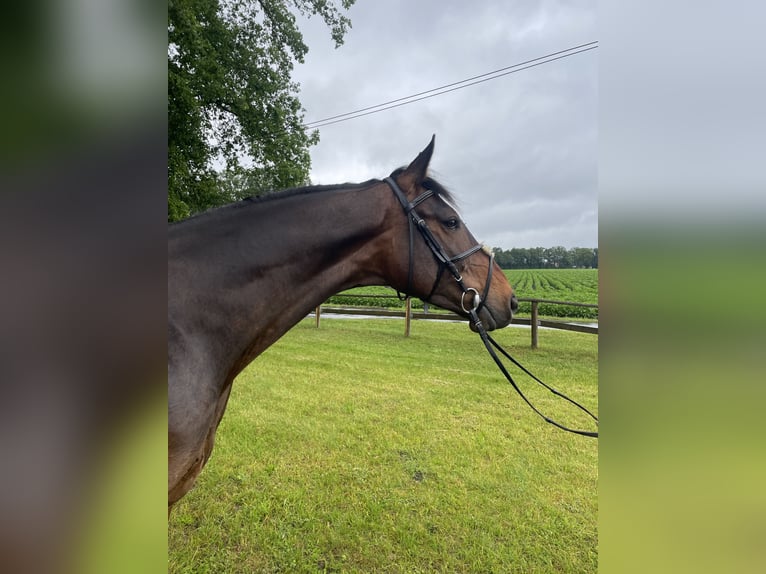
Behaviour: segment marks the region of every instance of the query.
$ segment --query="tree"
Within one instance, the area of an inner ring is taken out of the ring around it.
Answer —
[[[509,252],[504,251],[500,248],[492,248],[492,251],[495,256],[495,260],[500,267],[504,269],[511,268],[511,261]]]
[[[562,268],[571,267],[570,257],[568,252],[564,246],[555,246],[544,250],[545,254],[544,257],[547,261],[547,267],[554,268]]]
[[[290,78],[294,62],[302,62],[308,50],[290,8],[303,15],[320,15],[329,28],[336,47],[340,46],[351,22],[331,0],[168,0],[168,221],[175,221],[198,211],[247,195],[307,183],[310,166],[309,146],[318,143],[318,132],[307,132],[303,127],[303,110],[297,97],[298,87]],[[340,0],[341,7],[348,10],[355,0]]]
[[[528,250],[524,248],[517,248],[513,247],[509,252],[510,258],[510,264],[509,268],[516,269],[523,269],[527,267],[528,257]]]
[[[541,247],[534,247],[532,248],[528,248],[527,253],[527,260],[528,268],[533,269],[538,269],[544,267],[545,259],[545,249]]]
[[[577,267],[583,268],[596,267],[598,264],[594,264],[595,252],[598,251],[591,248],[585,248],[577,247],[572,249],[572,264]]]
[[[513,248],[509,251],[505,251],[500,248],[491,249],[495,255],[495,259],[499,266],[504,269],[566,268],[574,267],[589,268],[598,268],[598,248],[587,248],[575,247],[568,250],[560,245],[555,247],[547,248],[536,247],[532,248]]]

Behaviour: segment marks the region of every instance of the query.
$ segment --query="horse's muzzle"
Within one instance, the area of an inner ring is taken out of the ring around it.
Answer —
[[[518,302],[514,293],[509,300],[509,307],[503,312],[499,314],[505,317],[501,318],[497,317],[497,313],[492,311],[489,306],[485,306],[479,313],[479,317],[485,329],[489,331],[504,327],[511,323],[514,314],[518,307]],[[469,324],[472,331],[478,332],[476,325],[471,321]]]

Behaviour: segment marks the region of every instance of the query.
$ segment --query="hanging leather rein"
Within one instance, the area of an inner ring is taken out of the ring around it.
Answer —
[[[408,219],[409,235],[409,251],[408,274],[406,293],[411,293],[414,268],[413,250],[414,246],[414,229],[417,228],[439,265],[439,270],[431,290],[425,300],[429,302],[437,287],[445,270],[449,271],[462,291],[461,306],[469,316],[489,354],[508,381],[530,408],[547,422],[565,431],[584,436],[598,438],[598,432],[587,431],[569,428],[548,417],[535,407],[520,389],[496,353],[495,349],[534,380],[555,395],[566,400],[590,416],[598,426],[598,418],[587,409],[572,399],[543,382],[522,365],[498,344],[487,332],[478,316],[487,298],[491,282],[494,264],[494,253],[488,252],[489,262],[487,278],[481,296],[475,288],[465,286],[462,276],[457,268],[456,263],[484,249],[483,245],[478,244],[453,257],[449,256],[428,227],[424,219],[418,215],[415,208],[435,194],[432,190],[427,190],[410,202],[392,177],[387,177],[384,181],[388,184],[401,204]],[[467,295],[469,300],[466,306]]]

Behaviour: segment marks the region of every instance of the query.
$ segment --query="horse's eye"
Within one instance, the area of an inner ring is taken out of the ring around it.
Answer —
[[[444,225],[447,229],[454,230],[458,229],[460,224],[460,223],[459,219],[453,217],[444,221]]]

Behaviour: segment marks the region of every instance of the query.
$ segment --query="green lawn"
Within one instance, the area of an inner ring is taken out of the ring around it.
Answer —
[[[597,441],[564,433],[550,426],[528,409],[496,370],[477,336],[464,324],[416,321],[410,338],[402,337],[402,321],[326,319],[318,330],[310,318],[299,324],[251,365],[235,382],[228,410],[219,429],[215,452],[195,487],[175,508],[169,522],[169,571],[194,573],[263,572],[564,572],[581,573],[597,571]],[[530,350],[528,329],[507,328],[497,333],[496,338],[540,377],[597,412],[597,336],[559,331],[546,332],[545,349]],[[545,412],[571,425],[590,428],[564,401],[535,390],[521,378],[532,399]]]

